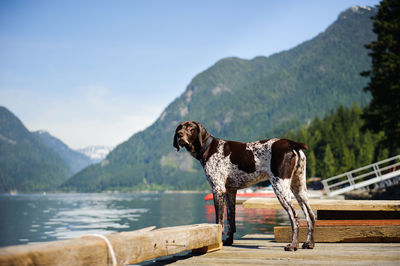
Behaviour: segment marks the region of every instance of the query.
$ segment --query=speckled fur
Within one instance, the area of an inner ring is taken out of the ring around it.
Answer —
[[[306,180],[305,172],[306,166],[306,158],[303,152],[300,148],[287,149],[280,153],[282,161],[278,168],[279,175],[275,175],[271,167],[271,161],[273,154],[272,146],[281,139],[273,139],[261,141],[250,142],[245,144],[223,140],[215,138],[212,145],[216,146],[212,152],[209,146],[204,154],[199,154],[203,144],[210,136],[201,124],[191,121],[181,123],[177,128],[174,137],[174,145],[179,151],[179,146],[184,146],[195,158],[200,160],[213,193],[216,216],[216,222],[224,226],[224,206],[227,205],[228,223],[228,230],[227,237],[223,244],[230,245],[233,243],[233,235],[236,230],[235,225],[235,208],[236,194],[237,190],[269,179],[276,195],[283,207],[288,213],[292,228],[292,243],[285,247],[286,251],[297,250],[298,246],[298,216],[295,211],[291,201],[293,192],[302,209],[307,220],[308,228],[307,241],[303,244],[303,248],[314,248],[314,240],[313,235],[315,218],[307,199]],[[249,171],[241,170],[238,164],[232,163],[232,150],[228,152],[224,150],[226,145],[232,145],[241,146],[245,152],[239,155],[244,156],[243,154],[250,153],[254,156],[254,163]],[[300,144],[288,140],[289,143]],[[301,148],[307,147],[303,143]]]
[[[241,189],[268,179],[270,175],[273,176],[269,166],[271,159],[271,144],[278,139],[272,139],[265,143],[256,142],[246,143],[246,148],[253,152],[256,165],[256,171],[252,173],[247,173],[241,170],[239,170],[237,165],[231,163],[230,156],[224,156],[223,148],[226,142],[223,140],[219,140],[217,151],[207,161],[203,167],[208,181],[210,184],[213,192],[226,193],[226,189],[235,189],[233,190]]]

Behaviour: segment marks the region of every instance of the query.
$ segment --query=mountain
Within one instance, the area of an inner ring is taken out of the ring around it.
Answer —
[[[113,149],[113,147],[107,146],[103,146],[100,145],[96,146],[91,146],[84,148],[76,150],[82,154],[83,154],[91,159],[92,163],[97,163],[103,160]]]
[[[36,134],[29,132],[20,120],[6,108],[0,106],[0,192],[8,192],[12,190],[17,190],[23,192],[30,192],[47,190],[55,188],[68,178],[72,174],[65,162],[53,151],[44,144]]]
[[[99,164],[93,165],[83,170],[64,183],[63,188],[67,190],[88,191],[98,191],[112,189],[126,190],[155,189],[204,189],[208,188],[199,164],[186,152],[177,153],[172,146],[172,140],[176,126],[183,120],[194,120],[202,123],[212,135],[222,138],[244,141],[279,136],[312,120],[316,115],[323,116],[341,105],[348,107],[355,102],[364,107],[370,100],[370,96],[362,91],[368,81],[358,73],[370,68],[371,63],[364,45],[375,39],[370,17],[377,13],[375,9],[363,7],[353,7],[342,12],[334,23],[316,37],[293,48],[267,57],[260,56],[250,60],[235,58],[222,59],[208,69],[194,77],[181,96],[174,100],[162,113],[155,123],[145,130],[133,135],[130,139],[119,145]]]
[[[42,141],[42,142],[56,153],[64,160],[70,169],[73,175],[74,174],[93,163],[92,160],[87,156],[77,151],[71,149],[64,143],[60,140],[51,135],[47,132],[43,130],[38,131],[34,132]]]

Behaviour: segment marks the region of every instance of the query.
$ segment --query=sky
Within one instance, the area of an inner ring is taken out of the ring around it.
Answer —
[[[0,106],[4,106],[16,115],[30,131],[45,130],[74,149],[82,148],[91,145],[102,145],[115,146],[154,123],[166,107],[184,92],[191,79],[223,58],[234,56],[244,59],[251,59],[257,56],[266,56],[292,48],[322,32],[337,19],[338,14],[353,5],[376,6],[380,1],[343,0],[311,1],[280,0],[182,1],[171,0],[165,1],[138,0],[94,1],[45,1],[1,0],[0,5]]]

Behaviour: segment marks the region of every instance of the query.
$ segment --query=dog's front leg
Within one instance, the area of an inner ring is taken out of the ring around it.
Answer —
[[[222,225],[222,232],[224,232],[224,215],[225,197],[225,193],[220,191],[214,191],[213,194],[214,199],[214,203],[216,218],[216,223]]]
[[[236,194],[237,190],[228,190],[226,194],[226,201],[228,225],[229,226],[226,240],[222,243],[226,246],[231,246],[233,243],[234,233],[236,232],[235,219],[236,196]]]

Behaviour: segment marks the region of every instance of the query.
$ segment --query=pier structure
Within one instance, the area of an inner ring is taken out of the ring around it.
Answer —
[[[390,186],[398,184],[400,181],[400,155],[392,157],[360,168],[322,180],[325,192],[329,196],[335,196],[350,192],[350,191],[358,189],[369,189],[370,186]]]
[[[312,250],[298,250],[294,252],[286,252],[283,248],[290,239],[291,231],[290,226],[276,226],[273,234],[250,234],[234,241],[233,247],[222,247],[222,226],[215,224],[203,224],[180,226],[157,229],[151,227],[129,232],[124,232],[106,235],[89,235],[78,238],[27,245],[23,245],[0,248],[0,265],[127,265],[131,264],[162,265],[170,264],[185,265],[272,265],[280,264],[287,265],[399,265],[400,259],[400,201],[379,201],[317,200],[310,200],[311,206],[317,213],[315,232],[316,247]],[[278,209],[282,208],[276,199],[252,198],[243,203],[244,208],[257,208]],[[300,221],[300,241],[304,241],[305,235],[305,222]]]

